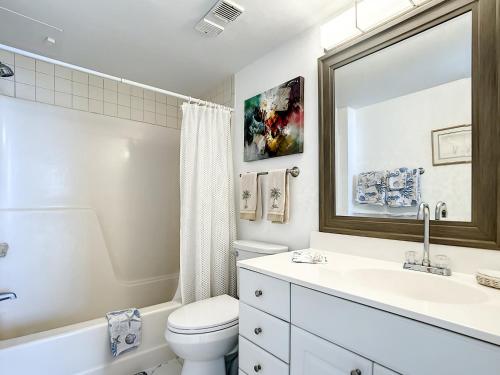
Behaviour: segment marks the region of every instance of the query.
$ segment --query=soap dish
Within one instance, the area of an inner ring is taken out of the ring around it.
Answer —
[[[476,274],[476,279],[479,284],[489,287],[500,289],[500,271],[492,270],[478,270]]]

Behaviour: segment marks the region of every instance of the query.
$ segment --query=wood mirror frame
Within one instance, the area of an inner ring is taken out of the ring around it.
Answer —
[[[445,221],[431,221],[431,243],[493,249],[500,249],[500,201],[499,166],[500,144],[499,91],[500,31],[500,0],[435,0],[415,9],[398,19],[332,51],[319,59],[319,185],[320,231],[343,234],[422,242],[423,234],[422,221],[403,219],[340,216],[336,215],[335,158],[335,125],[334,70],[351,62],[403,40],[466,12],[472,11],[472,127],[473,134],[472,147],[472,197],[471,222]]]

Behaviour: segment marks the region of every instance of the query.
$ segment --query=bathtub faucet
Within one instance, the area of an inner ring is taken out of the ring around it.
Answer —
[[[0,293],[0,302],[6,300],[10,300],[17,299],[17,295],[15,293],[11,292],[2,292],[4,293]]]

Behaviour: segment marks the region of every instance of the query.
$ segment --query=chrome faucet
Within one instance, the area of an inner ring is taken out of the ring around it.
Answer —
[[[404,263],[403,268],[409,270],[429,273],[446,276],[451,276],[451,269],[446,265],[437,265],[433,266],[430,261],[430,213],[429,204],[422,202],[419,207],[417,215],[417,219],[422,219],[424,222],[424,248],[422,260],[420,264],[413,260],[408,260]]]
[[[1,293],[0,294],[0,303],[1,301],[17,299],[17,295],[15,293],[11,292],[3,292]]]

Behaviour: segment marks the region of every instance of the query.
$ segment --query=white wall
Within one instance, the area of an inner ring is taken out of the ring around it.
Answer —
[[[239,220],[239,238],[266,241],[288,245],[292,249],[308,247],[310,231],[318,229],[319,214],[318,209],[318,116],[317,59],[321,54],[319,29],[314,28],[260,58],[235,74],[235,107],[233,132],[234,146],[235,175],[250,171],[260,171],[297,166],[302,170],[299,178],[291,178],[291,218],[289,224],[273,224],[265,220],[251,222]],[[243,162],[244,130],[244,100],[298,76],[303,76],[305,80],[304,99],[305,116],[304,131],[304,153],[251,162]],[[238,183],[236,189],[236,197],[240,196]],[[265,188],[266,182],[264,176],[263,181]]]
[[[0,339],[17,336],[103,316],[108,311],[132,306],[141,307],[166,301],[172,298],[176,286],[179,257],[179,130],[13,98],[0,95],[0,241],[9,243],[10,249],[6,257],[0,259],[0,291],[16,292],[19,299],[0,303]]]

